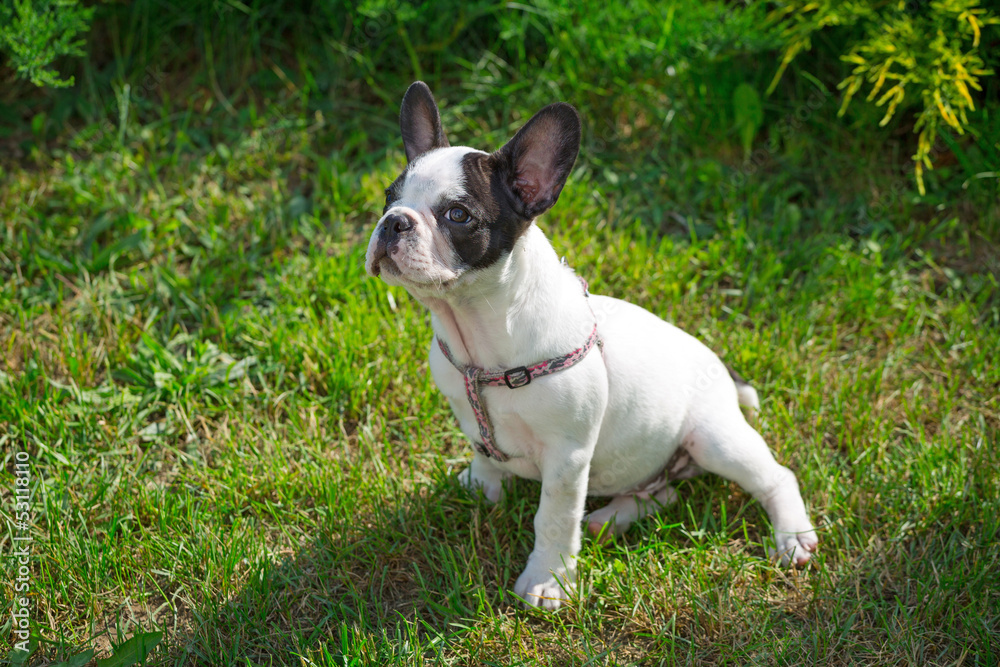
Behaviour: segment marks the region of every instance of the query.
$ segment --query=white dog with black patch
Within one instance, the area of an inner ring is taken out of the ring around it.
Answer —
[[[696,339],[640,307],[607,296],[589,295],[585,284],[559,258],[534,219],[555,204],[579,151],[581,124],[576,110],[565,102],[547,106],[530,119],[508,143],[494,153],[448,145],[434,98],[424,82],[409,87],[402,104],[401,127],[408,166],[387,190],[385,208],[367,247],[366,270],[389,284],[400,285],[430,310],[435,337],[430,346],[430,370],[475,450],[471,465],[460,474],[461,484],[495,502],[502,496],[504,479],[515,476],[541,481],[541,498],[535,520],[535,545],[513,590],[526,604],[557,609],[572,591],[583,523],[596,535],[622,533],[636,520],[677,499],[669,483],[707,470],[734,481],[762,503],[774,528],[773,555],[801,566],[819,544],[793,473],[776,462],[762,438],[747,422],[740,406],[758,408],[756,392]],[[609,505],[584,517],[586,495],[611,497]]]

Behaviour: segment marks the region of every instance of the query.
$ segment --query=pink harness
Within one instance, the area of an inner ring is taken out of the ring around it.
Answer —
[[[603,341],[599,335],[596,322],[591,334],[582,346],[565,355],[540,362],[530,366],[523,366],[495,372],[489,372],[479,367],[461,364],[455,359],[446,343],[438,337],[438,344],[447,359],[463,374],[467,396],[476,418],[482,442],[473,443],[475,448],[486,457],[502,462],[508,461],[510,457],[498,448],[495,441],[493,426],[488,414],[481,392],[483,386],[501,387],[506,386],[511,389],[527,386],[533,379],[568,369],[583,360],[594,346],[603,347]],[[585,297],[590,297],[586,281],[581,278]]]

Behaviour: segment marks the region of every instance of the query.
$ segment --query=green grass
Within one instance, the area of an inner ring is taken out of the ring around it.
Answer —
[[[608,106],[585,106],[585,151],[556,208],[539,222],[557,249],[599,292],[632,300],[695,334],[754,382],[763,400],[760,429],[780,460],[795,470],[823,542],[806,570],[786,571],[763,559],[768,520],[758,504],[734,485],[710,475],[680,484],[681,501],[609,545],[584,542],[578,598],[557,614],[520,610],[510,592],[532,546],[539,484],[518,480],[498,507],[465,493],[454,479],[472,455],[428,373],[429,317],[406,293],[364,275],[363,251],[387,186],[404,163],[392,107],[364,95],[341,104],[318,93],[306,53],[301,77],[233,100],[234,108],[167,87],[161,109],[147,102],[125,123],[15,129],[21,158],[0,161],[0,458],[3,462],[1,554],[12,549],[14,454],[30,453],[33,479],[31,619],[37,665],[95,648],[99,659],[136,632],[164,632],[150,659],[154,664],[887,664],[993,665],[1000,662],[1000,254],[996,178],[961,179],[945,165],[928,177],[929,196],[915,197],[903,145],[835,123],[836,103],[822,104],[752,164],[743,163],[732,121],[695,114],[713,103],[703,90],[678,91],[673,102],[647,96],[655,81]],[[555,92],[525,85],[527,72],[467,61],[447,74],[472,82],[439,90],[451,142],[490,146]],[[0,605],[0,655],[11,649],[12,585],[5,582]],[[771,132],[802,109],[810,90],[789,102],[768,101]],[[400,96],[410,75],[401,69],[374,80],[387,95]],[[671,125],[651,121],[648,110],[669,103],[689,109]],[[562,70],[550,74],[564,97],[578,99]],[[484,90],[509,75],[514,89]]]

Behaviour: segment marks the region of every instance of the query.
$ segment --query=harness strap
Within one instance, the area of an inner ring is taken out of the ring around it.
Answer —
[[[476,449],[485,456],[504,463],[510,458],[496,446],[494,430],[480,389],[485,386],[506,387],[516,389],[530,384],[533,379],[568,369],[583,360],[594,346],[604,347],[595,322],[592,332],[583,345],[565,355],[539,362],[530,366],[522,366],[495,372],[488,372],[482,368],[458,363],[446,343],[439,336],[437,340],[440,348],[451,364],[463,374],[467,396],[476,418],[482,441],[473,443]],[[590,297],[586,281],[581,278],[585,296]]]

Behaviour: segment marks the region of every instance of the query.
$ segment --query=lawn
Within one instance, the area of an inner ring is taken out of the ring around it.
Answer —
[[[822,543],[809,567],[790,571],[764,559],[768,519],[754,499],[721,478],[706,475],[679,484],[680,501],[607,545],[584,539],[577,596],[556,614],[519,608],[510,591],[531,548],[539,484],[518,480],[497,507],[461,489],[455,478],[472,453],[428,374],[429,316],[407,293],[364,274],[364,248],[384,202],[383,190],[406,164],[396,124],[399,99],[415,73],[407,57],[394,71],[326,84],[310,50],[291,50],[256,72],[253,86],[234,92],[203,62],[137,69],[128,92],[111,73],[118,108],[106,117],[59,116],[66,94],[25,92],[0,140],[0,455],[3,466],[0,548],[9,571],[0,600],[0,652],[19,665],[116,656],[119,664],[149,664],[316,665],[411,664],[881,664],[992,665],[1000,662],[1000,211],[996,176],[964,177],[962,160],[942,157],[924,196],[917,194],[908,160],[913,136],[836,118],[838,90],[790,81],[785,98],[769,100],[753,153],[744,155],[732,120],[697,88],[659,97],[653,80],[611,99],[560,69],[440,60],[423,74],[436,90],[451,143],[493,148],[542,104],[562,98],[580,107],[585,122],[582,154],[557,206],[537,222],[594,292],[629,299],[698,336],[757,387],[763,404],[758,427],[780,461],[795,470]],[[28,597],[31,656],[14,650],[21,595]],[[19,518],[14,490],[23,478],[32,490],[28,521]],[[763,56],[746,67],[765,85],[776,64]],[[27,591],[15,592],[21,547],[29,549]],[[654,122],[647,113],[679,101],[677,122]],[[79,81],[86,99],[98,99],[104,79]],[[720,88],[749,74],[722,69]]]

